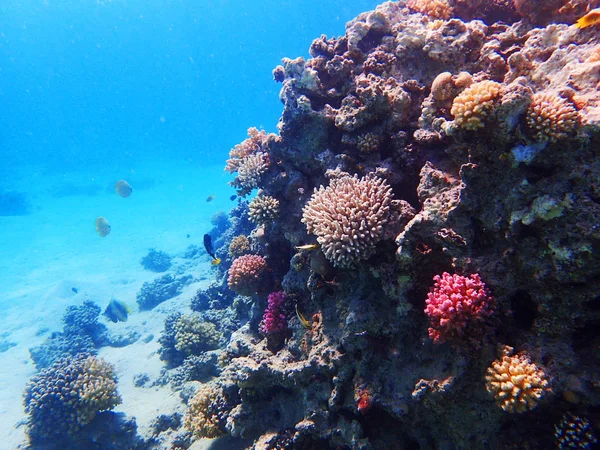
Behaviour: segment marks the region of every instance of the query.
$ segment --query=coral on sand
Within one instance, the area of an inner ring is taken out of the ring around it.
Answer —
[[[213,438],[221,436],[225,434],[225,422],[227,418],[224,399],[222,390],[215,386],[211,385],[202,385],[196,392],[189,402],[188,407],[183,421],[185,429],[191,432],[195,436],[201,438]]]
[[[264,273],[267,268],[266,260],[261,255],[243,255],[234,260],[228,272],[228,285],[231,290],[241,295],[251,295],[257,292],[261,287],[261,280]]]
[[[279,216],[279,202],[276,198],[266,195],[259,195],[252,200],[249,205],[249,217],[252,222],[259,225],[267,225],[273,222]]]
[[[472,339],[481,336],[485,330],[486,323],[494,311],[495,302],[478,274],[472,274],[467,277],[460,275],[444,272],[441,276],[437,275],[433,278],[434,284],[427,296],[425,312],[430,320],[429,335],[437,344],[447,341],[455,341],[459,342],[468,338]]]
[[[185,286],[192,281],[192,276],[188,275],[177,277],[167,274],[151,282],[145,282],[140,290],[137,294],[136,299],[140,310],[149,310],[161,303],[180,294]]]
[[[547,375],[542,368],[531,362],[530,357],[524,353],[513,355],[512,347],[504,346],[501,350],[501,357],[494,361],[487,371],[486,377],[486,388],[494,397],[499,407],[510,413],[521,413],[535,408],[539,402],[550,390],[550,383]]]
[[[389,218],[392,195],[391,188],[385,180],[373,174],[361,178],[345,175],[332,179],[328,187],[322,187],[315,191],[303,210],[302,222],[306,224],[307,232],[316,235],[322,250],[328,260],[338,267],[349,267],[362,260],[367,259],[373,254],[375,245],[382,239],[385,226]]]
[[[149,250],[147,255],[142,258],[140,262],[144,269],[154,272],[158,272],[158,273],[167,271],[171,266],[171,262],[172,258],[166,253],[162,251],[158,251],[153,248]]]
[[[218,344],[220,336],[215,325],[209,322],[202,321],[197,315],[184,315],[180,316],[174,326],[175,330],[175,348],[186,355],[198,355],[204,351],[214,349]]]
[[[50,367],[43,370],[32,378],[26,388],[24,396],[25,411],[30,415],[28,434],[33,441],[42,439],[63,438],[65,434],[71,435],[75,434],[85,425],[91,422],[98,412],[110,410],[122,402],[116,388],[117,381],[113,366],[93,356],[79,355],[78,356],[59,360]]]

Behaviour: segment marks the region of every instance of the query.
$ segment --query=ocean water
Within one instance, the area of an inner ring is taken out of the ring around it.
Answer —
[[[0,449],[14,449],[24,440],[22,393],[27,379],[36,372],[27,350],[61,328],[61,318],[65,308],[91,298],[103,307],[114,296],[133,304],[140,284],[155,277],[142,269],[138,261],[152,247],[175,255],[191,244],[201,245],[202,235],[211,227],[210,219],[217,211],[227,211],[235,204],[228,198],[235,193],[223,168],[229,149],[246,138],[246,130],[253,125],[274,133],[282,107],[277,95],[281,86],[272,80],[271,70],[285,57],[307,56],[311,41],[322,34],[343,35],[345,22],[377,5],[377,1],[357,0],[302,1],[180,0],[1,0],[0,7],[0,330]],[[134,188],[131,198],[119,198],[112,188],[118,179],[128,180]],[[103,239],[95,233],[94,219],[104,215],[111,225],[111,234]],[[131,367],[118,367],[129,406],[139,401],[126,393]],[[148,332],[160,333],[160,320],[138,325]],[[158,330],[147,328],[156,322]]]

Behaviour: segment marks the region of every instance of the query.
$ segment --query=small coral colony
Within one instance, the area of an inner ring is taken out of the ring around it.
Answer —
[[[231,150],[226,166],[239,199],[229,218],[215,220],[210,253],[222,263],[214,266],[216,280],[191,300],[191,311],[167,317],[159,351],[167,367],[163,381],[179,391],[187,407],[181,426],[155,434],[156,441],[185,448],[196,438],[229,435],[249,439],[249,448],[355,449],[512,448],[593,448],[600,423],[600,138],[600,34],[594,2],[573,0],[411,0],[386,3],[348,23],[344,37],[315,39],[310,48],[311,59],[286,59],[273,72],[284,105],[277,136],[251,127],[248,138]],[[31,380],[25,395],[32,439],[79,432],[100,412],[119,404],[113,369],[93,356],[95,342],[85,342],[92,355],[56,359]],[[185,282],[176,276],[143,288],[137,302],[150,310]],[[243,198],[259,190],[250,202]]]

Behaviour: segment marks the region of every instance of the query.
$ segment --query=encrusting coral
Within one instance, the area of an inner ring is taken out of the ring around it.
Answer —
[[[331,180],[329,186],[317,188],[303,210],[302,222],[306,224],[307,232],[316,235],[322,250],[328,260],[338,267],[349,267],[361,260],[367,259],[373,254],[375,245],[382,237],[389,217],[392,194],[391,188],[385,180],[373,174],[360,178],[356,176],[352,177],[346,174]]]
[[[533,95],[531,104],[527,110],[526,120],[529,129],[537,141],[545,141],[554,142],[565,138],[574,133],[579,123],[579,118],[577,110],[569,101],[547,92],[540,92]]]
[[[531,362],[530,357],[523,353],[513,355],[512,347],[504,346],[500,351],[501,355],[499,359],[494,361],[487,371],[486,378],[486,388],[494,397],[499,407],[510,413],[521,413],[535,408],[539,402],[550,390],[550,383],[548,377],[542,368]]]
[[[279,202],[277,199],[267,195],[259,195],[252,200],[249,205],[249,217],[252,222],[259,225],[266,225],[274,221],[279,216]]]
[[[76,433],[85,425],[91,422],[98,412],[110,410],[121,403],[121,398],[117,392],[117,380],[113,366],[93,356],[79,355],[75,357],[62,359],[35,375],[27,385],[24,396],[25,411],[30,415],[28,433],[33,441],[41,439],[63,438],[65,434],[72,435]]]

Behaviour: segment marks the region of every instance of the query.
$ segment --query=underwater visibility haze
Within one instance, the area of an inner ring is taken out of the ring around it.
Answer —
[[[600,90],[600,0],[429,0],[369,1],[5,0],[0,4],[0,269],[0,449],[56,450],[263,449],[333,450],[494,449],[591,449],[599,447],[600,417]]]

